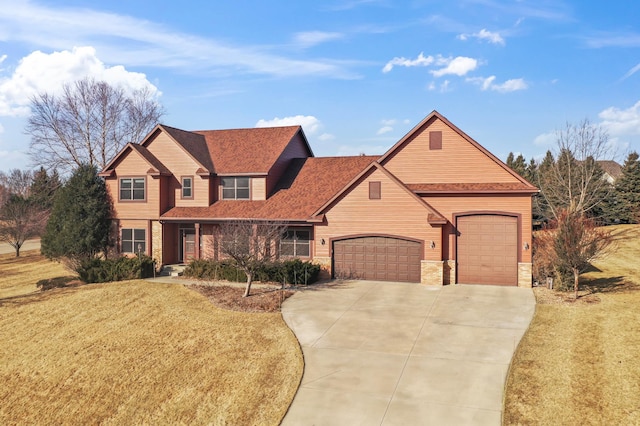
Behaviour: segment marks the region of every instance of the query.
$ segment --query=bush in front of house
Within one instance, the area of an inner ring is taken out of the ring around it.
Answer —
[[[84,260],[76,270],[81,280],[87,283],[99,283],[152,277],[154,272],[154,261],[150,256],[143,255],[132,257],[121,257],[114,259],[103,259],[93,258]]]
[[[317,281],[321,267],[308,261],[302,261],[299,259],[293,259],[289,260],[271,262],[264,265],[257,271],[255,281],[285,283],[296,285],[302,285],[311,284]],[[231,261],[227,260],[220,261],[200,259],[191,261],[184,272],[184,277],[203,279],[216,281],[219,280],[237,282],[246,282],[246,276],[244,272],[236,267]]]

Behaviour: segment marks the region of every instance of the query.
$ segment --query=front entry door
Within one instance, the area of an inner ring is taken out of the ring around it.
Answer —
[[[187,262],[194,259],[196,254],[195,245],[195,230],[184,229],[181,230],[182,236],[182,261],[186,263]]]

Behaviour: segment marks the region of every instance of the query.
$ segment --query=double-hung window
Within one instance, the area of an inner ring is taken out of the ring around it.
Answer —
[[[249,188],[250,178],[248,177],[224,177],[221,179],[222,187],[222,199],[226,199],[247,200],[250,198],[250,192]]]
[[[129,201],[141,201],[145,200],[145,180],[144,176],[139,178],[120,178],[120,200]]]
[[[280,255],[286,257],[310,257],[310,247],[311,231],[307,229],[289,229],[282,238],[280,244]]]
[[[121,253],[134,253],[138,254],[142,253],[146,253],[146,229],[139,229],[123,228],[121,231]]]
[[[191,177],[182,177],[181,179],[182,187],[181,194],[183,199],[192,199],[193,197],[193,178]]]

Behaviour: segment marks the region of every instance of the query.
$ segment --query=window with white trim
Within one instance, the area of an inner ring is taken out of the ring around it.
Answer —
[[[121,178],[119,182],[120,182],[120,200],[129,201],[141,201],[145,200],[145,177],[139,178]]]
[[[249,191],[250,177],[221,177],[222,189],[222,199],[226,199],[247,200],[250,198],[250,189]]]
[[[191,177],[182,177],[182,198],[185,199],[192,199],[193,197],[193,178]]]
[[[285,232],[280,242],[280,255],[284,257],[310,257],[310,249],[311,231],[308,229],[290,229]]]
[[[123,228],[121,231],[121,253],[146,253],[146,229]]]

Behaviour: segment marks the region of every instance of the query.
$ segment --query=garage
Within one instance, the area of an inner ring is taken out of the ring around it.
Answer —
[[[461,216],[457,218],[457,282],[464,284],[517,285],[518,275],[518,217],[500,215],[484,214],[478,215]]]
[[[343,278],[386,281],[420,282],[420,262],[422,258],[422,243],[393,237],[369,236],[338,240],[333,242],[333,270],[334,278]]]

